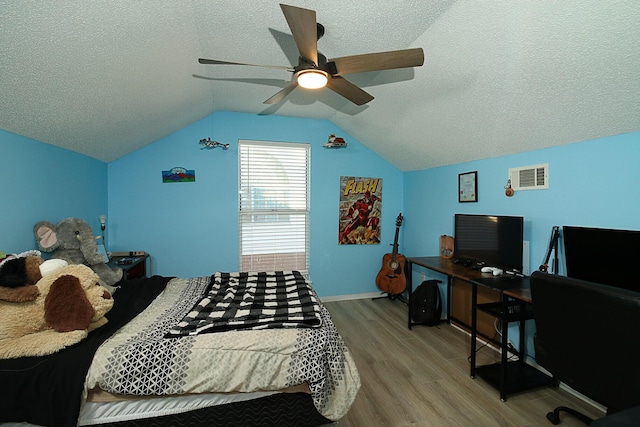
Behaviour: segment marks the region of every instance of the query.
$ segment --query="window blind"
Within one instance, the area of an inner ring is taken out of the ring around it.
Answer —
[[[267,271],[290,270],[308,271],[309,225],[309,144],[265,142],[240,140],[239,145],[239,231],[240,271]]]

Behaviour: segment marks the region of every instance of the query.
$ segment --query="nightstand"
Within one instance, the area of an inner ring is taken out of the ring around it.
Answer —
[[[123,275],[122,280],[128,280],[147,277],[147,261],[149,254],[138,256],[112,256],[110,261],[107,265],[112,268],[115,267],[123,269]]]

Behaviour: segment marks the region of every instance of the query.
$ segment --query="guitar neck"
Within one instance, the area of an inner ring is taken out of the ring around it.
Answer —
[[[398,246],[399,226],[396,227],[394,242],[393,245],[392,256],[392,260],[394,260],[395,261],[397,253],[398,253]]]

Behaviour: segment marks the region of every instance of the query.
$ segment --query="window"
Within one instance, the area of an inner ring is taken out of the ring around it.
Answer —
[[[309,161],[310,149],[309,144],[265,142],[240,140],[239,145],[239,230],[240,271],[267,271],[290,270],[308,271],[309,225]]]

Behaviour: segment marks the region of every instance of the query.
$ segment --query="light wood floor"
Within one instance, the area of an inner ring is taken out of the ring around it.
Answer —
[[[508,396],[506,403],[500,400],[498,391],[479,378],[471,379],[469,373],[470,336],[445,322],[436,327],[414,326],[411,331],[407,327],[407,306],[398,301],[362,299],[324,303],[353,355],[361,377],[362,386],[350,411],[343,419],[331,425],[340,427],[477,426],[552,426],[544,415],[557,406],[569,406],[595,418],[603,416],[602,412],[564,390],[548,387]],[[478,352],[478,365],[499,361],[499,353],[489,348],[484,348]],[[569,415],[561,413],[561,426],[568,427],[585,425]]]

